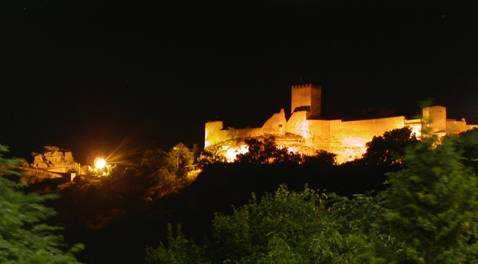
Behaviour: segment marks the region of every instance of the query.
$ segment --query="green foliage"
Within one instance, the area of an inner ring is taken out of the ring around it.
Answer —
[[[151,180],[151,187],[148,196],[157,196],[161,197],[183,187],[186,183],[187,174],[194,168],[194,152],[180,142],[167,152],[159,149],[153,149],[145,151],[141,163],[141,168],[145,170],[140,172],[139,174],[147,174],[153,176]]]
[[[405,168],[398,172],[390,173],[388,182],[391,187],[382,194],[386,210],[384,214],[384,224],[389,225],[394,236],[403,243],[403,253],[404,261],[415,263],[465,263],[470,254],[476,254],[476,244],[472,245],[473,231],[478,223],[478,179],[471,170],[462,164],[462,158],[456,150],[453,140],[444,140],[439,146],[431,139],[427,139],[422,143],[416,145],[408,150],[405,156]]]
[[[333,194],[329,198],[330,218],[333,224],[335,224],[340,232],[344,234],[349,234],[350,236],[360,240],[366,240],[369,247],[365,248],[367,252],[373,249],[374,253],[374,261],[381,263],[390,263],[390,261],[401,249],[401,243],[390,234],[390,230],[381,221],[384,213],[383,200],[380,196],[374,196],[361,194],[355,195],[351,198],[343,197]]]
[[[258,200],[254,197],[249,204],[235,210],[231,215],[217,214],[213,221],[213,228],[212,241],[204,246],[205,255],[208,259],[207,263],[376,263],[377,259],[374,254],[374,248],[362,232],[342,232],[346,229],[341,227],[341,222],[334,219],[335,214],[323,207],[324,203],[323,198],[316,192],[307,188],[302,192],[292,192],[281,186],[274,195],[268,194]],[[189,245],[188,241],[180,237],[166,247],[162,245],[156,249],[147,251],[149,263],[184,263],[172,261],[179,258],[184,259],[192,259],[191,255],[184,257],[185,247],[176,245]]]
[[[60,228],[46,224],[47,220],[54,216],[55,212],[42,204],[52,196],[44,196],[23,193],[18,185],[3,177],[14,175],[19,175],[17,160],[4,157],[4,154],[8,151],[6,147],[0,145],[0,263],[78,263],[74,255],[77,251],[81,250],[81,246],[77,245],[66,252],[62,236],[57,234]]]
[[[356,195],[350,198],[342,197],[333,194],[327,197],[307,188],[302,192],[290,192],[284,187],[279,188],[276,193],[263,196],[260,200],[253,198],[249,204],[234,210],[232,214],[217,214],[213,220],[211,241],[202,246],[207,263],[427,263],[478,263],[478,179],[474,173],[478,141],[477,131],[458,137],[444,138],[439,145],[434,137],[430,136],[419,142],[410,137],[410,131],[398,130],[374,141],[367,159],[380,163],[395,164],[399,162],[403,169],[389,174],[386,190],[374,195]],[[180,247],[162,246],[161,257],[150,263],[166,263],[161,261],[177,255]],[[261,153],[260,148],[251,153]]]
[[[173,169],[173,172],[177,177],[182,178],[186,177],[187,173],[191,170],[194,162],[194,153],[187,147],[184,144],[180,143],[174,146],[168,153],[167,158],[168,158],[168,162]]]
[[[183,144],[179,143],[172,148],[167,152],[160,149],[151,149],[144,152],[141,163],[142,167],[151,171],[156,172],[163,170],[160,174],[170,174],[166,177],[177,178],[182,178],[186,177],[187,173],[191,170],[194,162],[194,153],[187,147]]]
[[[223,215],[217,214],[213,222],[213,241],[216,251],[217,260],[240,260],[245,261],[251,258],[255,259],[266,252],[267,248],[273,243],[272,238],[276,243],[281,239],[293,248],[297,250],[310,234],[318,231],[318,214],[319,210],[317,205],[319,198],[314,191],[307,189],[301,193],[290,192],[285,188],[281,186],[274,195],[266,195],[259,201],[253,199],[250,203],[239,209],[234,211],[232,215]]]
[[[458,136],[452,136],[447,140],[453,140],[457,149],[463,157],[462,161],[465,165],[474,169],[475,173],[478,173],[478,129],[474,129],[464,132]]]
[[[166,244],[161,244],[156,248],[147,248],[146,264],[156,264],[160,263],[169,264],[178,264],[201,263],[206,263],[206,262],[203,256],[204,254],[203,250],[193,242],[192,242],[185,238],[181,231],[180,225],[179,227],[178,225],[175,234],[172,230],[172,226],[168,224],[168,232]]]
[[[112,171],[111,177],[97,177],[85,178],[79,177],[73,182],[61,190],[62,201],[65,205],[61,209],[63,220],[69,223],[81,223],[90,230],[96,230],[103,229],[121,216],[142,210],[147,206],[145,202],[164,196],[183,188],[186,184],[186,176],[194,161],[192,152],[187,147],[180,143],[167,152],[157,148],[146,150],[137,162],[139,166],[133,166],[122,169],[118,168]]]
[[[367,235],[359,232],[344,233],[340,232],[340,226],[332,222],[325,224],[324,222],[322,233],[314,239],[311,245],[310,250],[311,259],[307,263],[377,263],[381,261],[376,256],[373,245],[368,240]]]

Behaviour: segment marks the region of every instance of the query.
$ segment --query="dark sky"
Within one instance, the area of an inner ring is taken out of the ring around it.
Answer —
[[[326,90],[326,112],[329,117],[349,118],[375,116],[385,113],[414,115],[419,100],[432,97],[437,103],[448,105],[451,117],[466,117],[478,122],[478,74],[478,17],[472,8],[442,7],[423,9],[359,6],[342,8],[336,5],[332,7],[323,1],[242,1],[94,1],[32,0],[17,8],[23,16],[20,21],[13,19],[0,44],[4,53],[1,60],[4,67],[0,109],[3,117],[0,142],[11,146],[17,155],[26,155],[44,145],[57,145],[71,149],[83,160],[93,151],[109,152],[119,145],[125,149],[135,149],[146,144],[156,144],[165,147],[180,141],[203,144],[203,121],[220,118],[235,126],[260,123],[282,107],[288,107],[291,83],[309,81],[323,85]]]

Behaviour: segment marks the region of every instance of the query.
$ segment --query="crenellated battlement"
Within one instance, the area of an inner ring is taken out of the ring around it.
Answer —
[[[321,86],[312,84],[301,84],[297,85],[292,85],[291,92],[291,114],[297,111],[308,111],[308,118],[318,118],[322,116],[323,97],[322,88]]]

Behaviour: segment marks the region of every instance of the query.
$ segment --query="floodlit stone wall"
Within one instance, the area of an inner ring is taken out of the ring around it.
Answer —
[[[339,119],[333,120],[327,120],[313,117],[321,115],[322,99],[322,90],[319,86],[305,85],[292,86],[291,116],[287,120],[283,109],[271,116],[261,127],[255,128],[238,129],[230,128],[224,129],[222,121],[207,122],[205,128],[205,149],[227,142],[228,148],[232,146],[231,141],[255,137],[263,137],[272,136],[276,138],[276,143],[282,147],[286,147],[295,151],[303,152],[308,155],[316,150],[323,150],[337,154],[337,162],[341,163],[359,158],[366,152],[366,144],[376,136],[380,136],[391,130],[409,127],[417,138],[421,137],[422,128],[427,128],[430,132],[440,136],[448,134],[457,134],[478,127],[478,125],[467,124],[465,120],[447,119],[446,108],[442,106],[430,106],[422,109],[422,118],[408,120],[403,116],[361,120],[345,121]]]
[[[264,134],[266,134],[276,136],[282,136],[285,134],[286,130],[287,119],[286,118],[284,109],[281,109],[279,113],[274,114],[266,121],[262,127],[262,130]]]
[[[246,128],[236,129],[232,128],[224,129],[222,121],[213,121],[211,122],[207,122],[205,126],[205,148],[212,146],[225,141],[231,140],[248,138],[259,137],[264,135],[262,128]]]
[[[379,136],[390,130],[402,128],[405,126],[405,116],[397,116],[399,117],[394,117],[374,119],[350,121],[340,121],[336,122],[331,126],[330,137],[330,146],[328,151],[337,154],[337,158],[338,162],[343,162],[359,158],[366,152],[366,144],[372,140],[374,136]]]
[[[286,133],[290,133],[292,134],[299,135],[305,138],[309,138],[309,126],[307,118],[307,112],[305,111],[296,111],[298,112],[294,112],[287,122],[286,127]]]
[[[460,120],[448,119],[446,121],[446,133],[449,134],[458,134],[464,131],[468,130],[468,127],[465,120],[464,119]]]
[[[331,132],[334,126],[337,126],[340,120],[308,120],[309,126],[308,130],[309,132],[309,136],[307,140],[307,144],[315,148],[331,152],[331,143],[332,136]]]

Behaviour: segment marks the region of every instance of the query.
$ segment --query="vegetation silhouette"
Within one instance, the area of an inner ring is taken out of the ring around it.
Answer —
[[[238,207],[247,203],[254,192],[259,199],[264,194],[273,192],[281,185],[286,184],[291,191],[301,191],[306,184],[311,188],[340,194],[346,196],[383,190],[387,172],[400,170],[402,163],[392,159],[401,159],[400,155],[390,155],[390,153],[402,153],[399,148],[416,143],[409,129],[404,129],[375,139],[368,146],[375,153],[363,159],[339,165],[335,163],[333,153],[319,152],[316,156],[306,157],[280,149],[270,140],[261,141],[249,140],[250,152],[239,156],[235,163],[227,163],[223,160],[210,154],[204,153],[200,156],[180,145],[168,151],[157,149],[147,150],[142,156],[130,162],[138,166],[116,169],[111,176],[94,181],[87,179],[80,179],[59,190],[60,199],[55,202],[55,207],[60,213],[60,221],[66,225],[66,238],[72,242],[82,241],[87,246],[81,260],[90,263],[96,263],[114,260],[121,263],[138,262],[144,258],[146,245],[156,246],[167,236],[167,227],[169,223],[182,224],[184,233],[198,241],[211,236],[210,224],[216,212],[230,213],[232,205]],[[198,166],[203,170],[193,182],[187,180],[188,166]],[[382,156],[387,155],[387,158],[377,159]],[[409,140],[405,140],[408,132]],[[379,162],[388,161],[384,165]]]
[[[270,140],[248,140],[247,144],[252,151],[238,156],[236,163],[228,163],[212,154],[195,152],[180,144],[166,151],[154,147],[129,162],[135,166],[117,167],[110,177],[96,178],[77,178],[74,182],[61,185],[56,188],[59,199],[52,201],[51,205],[59,212],[56,220],[65,226],[65,238],[70,243],[83,242],[86,247],[79,260],[89,263],[115,262],[120,263],[138,263],[144,261],[146,254],[145,248],[150,247],[148,261],[169,256],[177,248],[185,247],[206,260],[212,256],[214,260],[227,259],[218,248],[209,252],[207,247],[215,247],[217,213],[225,217],[234,216],[240,208],[249,202],[253,192],[257,203],[284,186],[289,193],[300,193],[307,189],[329,194],[327,199],[321,196],[320,211],[324,210],[337,226],[328,226],[329,238],[354,243],[360,248],[366,243],[375,246],[362,248],[367,254],[363,258],[390,259],[396,250],[406,250],[391,240],[382,241],[387,237],[399,237],[392,233],[383,233],[382,226],[396,225],[392,218],[384,218],[391,209],[401,210],[398,205],[401,197],[389,195],[395,199],[394,204],[388,199],[388,208],[380,195],[392,189],[392,177],[407,170],[408,149],[415,149],[422,146],[407,128],[388,132],[380,137],[376,137],[367,145],[368,149],[362,159],[336,165],[333,154],[321,151],[311,158],[292,153],[278,147]],[[457,174],[462,168],[470,168],[472,175],[477,172],[476,156],[478,144],[478,131],[471,131],[459,136],[451,136],[444,139],[454,150],[435,158],[433,150],[425,148],[433,162],[422,170],[435,166],[442,157],[461,165],[452,171]],[[271,256],[276,256],[292,243],[275,238],[266,244],[277,248]],[[199,167],[202,171],[193,182],[188,177],[188,172]],[[413,259],[411,254],[401,254],[402,259]],[[282,257],[300,256],[301,252],[288,252],[293,255]],[[350,237],[335,237],[350,232]],[[335,260],[348,260],[345,255]],[[473,237],[470,233],[466,239],[473,241]],[[186,259],[192,256],[185,255],[177,257]],[[451,158],[446,155],[458,155],[458,158]],[[265,253],[266,246],[257,252]],[[408,241],[405,236],[399,241]],[[465,246],[468,253],[473,251]],[[322,243],[321,247],[332,241]]]
[[[70,248],[67,247],[60,232],[62,230],[59,226],[50,224],[55,214],[54,210],[45,206],[46,201],[55,198],[51,196],[26,193],[24,188],[13,180],[17,181],[21,173],[19,166],[21,160],[4,157],[8,150],[5,146],[0,145],[0,263],[47,263],[70,264],[79,263],[75,256],[78,252],[82,250],[82,245],[78,244]]]
[[[471,158],[462,155],[467,152],[462,150],[470,138],[466,134],[467,138],[449,137],[442,139],[441,144],[437,144],[437,137],[427,137],[420,143],[414,142],[405,149],[399,163],[404,165],[401,170],[388,173],[387,188],[372,195],[359,194],[349,197],[315,192],[307,187],[301,191],[290,191],[282,185],[273,195],[265,193],[259,200],[255,196],[245,205],[228,213],[216,214],[212,221],[210,239],[198,243],[184,235],[178,230],[173,234],[170,229],[166,240],[157,247],[148,249],[146,259],[148,264],[165,263],[190,263],[191,259],[198,263],[431,263],[475,263],[478,257],[478,179],[473,169],[463,163]]]

